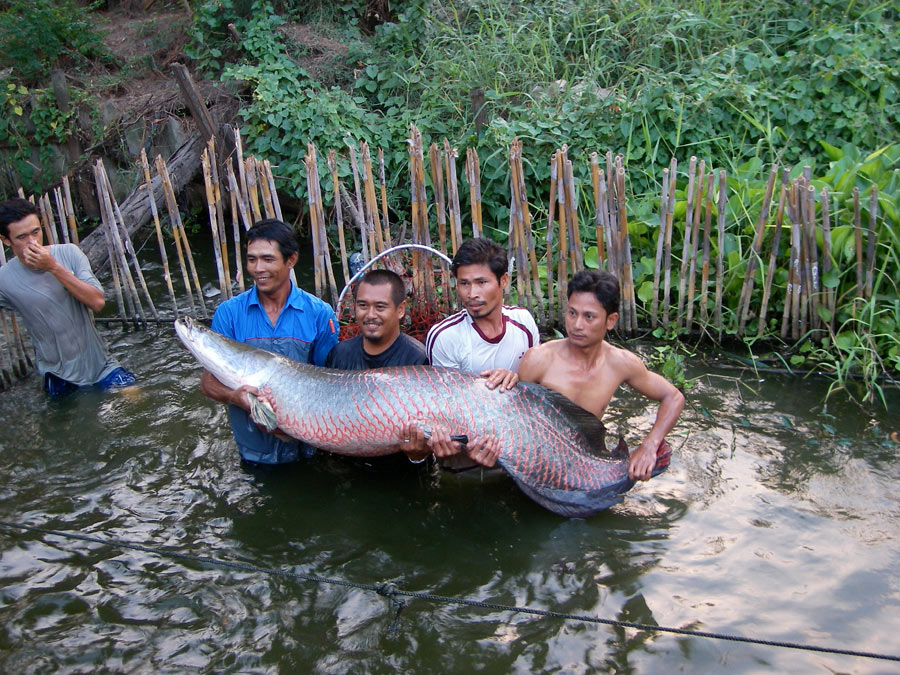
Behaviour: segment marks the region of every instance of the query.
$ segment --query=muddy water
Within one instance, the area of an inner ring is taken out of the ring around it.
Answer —
[[[696,363],[689,374],[697,379],[672,442],[676,452],[669,472],[633,490],[619,506],[588,520],[567,520],[545,512],[506,481],[475,485],[430,474],[375,475],[321,458],[276,470],[250,472],[238,462],[223,408],[198,394],[199,371],[168,328],[135,333],[106,330],[114,350],[140,377],[143,393],[136,399],[83,392],[61,402],[47,402],[33,377],[0,395],[0,519],[186,554],[367,584],[390,580],[406,590],[470,600],[752,637],[900,654],[900,460],[889,433],[900,428],[900,397],[889,392],[888,410],[870,414],[843,400],[822,406],[827,383],[778,377],[739,380]],[[654,633],[504,611],[412,600],[399,617],[386,599],[370,591],[219,567],[158,554],[0,528],[0,672],[599,672],[896,672],[896,663]],[[622,396],[612,419],[633,443],[652,422],[653,410],[636,397]]]

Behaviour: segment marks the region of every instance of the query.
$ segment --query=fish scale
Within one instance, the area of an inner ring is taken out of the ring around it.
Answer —
[[[230,389],[250,384],[260,390],[260,398],[273,408],[278,428],[289,435],[324,450],[352,456],[373,456],[396,453],[403,427],[412,422],[428,428],[444,427],[451,434],[467,436],[471,440],[488,435],[497,436],[501,450],[498,463],[527,495],[556,514],[585,517],[607,508],[634,484],[627,476],[627,453],[610,453],[605,446],[605,431],[600,421],[557,393],[532,383],[521,383],[507,392],[487,389],[485,379],[453,369],[413,366],[361,371],[340,371],[299,363],[289,358],[227,339],[186,317],[175,323],[177,335],[203,366]],[[668,455],[660,456],[654,474],[664,470],[668,463]]]

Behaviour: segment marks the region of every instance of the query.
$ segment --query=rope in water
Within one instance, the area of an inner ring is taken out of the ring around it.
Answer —
[[[133,550],[173,559],[184,560],[211,566],[340,586],[375,592],[389,599],[397,610],[390,629],[395,629],[401,612],[407,605],[401,598],[413,598],[433,602],[528,614],[560,619],[607,625],[651,632],[666,633],[690,637],[713,639],[832,654],[900,662],[900,655],[884,654],[783,641],[760,639],[712,632],[700,631],[632,622],[525,607],[498,604],[403,590],[390,582],[378,584],[364,584],[316,575],[262,567],[250,564],[216,559],[203,556],[166,551],[156,548],[114,539],[107,539],[10,522],[0,520],[1,527],[99,544],[116,548]]]

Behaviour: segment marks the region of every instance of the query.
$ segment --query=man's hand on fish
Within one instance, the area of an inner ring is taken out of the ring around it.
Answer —
[[[646,440],[629,456],[628,463],[628,474],[630,479],[646,481],[650,479],[652,471],[656,464],[658,443],[654,448]]]
[[[465,448],[466,453],[470,459],[488,468],[494,467],[500,454],[501,447],[499,439],[493,436],[487,436],[476,439],[474,442],[469,443]]]
[[[492,389],[499,388],[499,392],[502,393],[513,388],[519,380],[518,374],[510,370],[499,368],[482,371],[479,376],[486,378],[486,385],[488,389]]]
[[[401,429],[398,450],[406,454],[410,460],[417,462],[425,458],[429,454],[430,450],[426,442],[425,430],[416,423],[411,423],[406,425]]]

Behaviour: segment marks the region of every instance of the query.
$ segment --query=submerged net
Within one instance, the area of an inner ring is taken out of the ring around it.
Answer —
[[[343,340],[357,335],[360,331],[355,321],[354,304],[355,288],[367,270],[374,269],[388,269],[398,274],[403,280],[406,288],[407,308],[405,316],[401,323],[401,331],[424,343],[428,330],[447,316],[451,309],[450,300],[452,296],[448,261],[439,251],[420,245],[403,245],[389,249],[354,274],[349,287],[344,289],[337,310],[340,327],[339,339]]]

